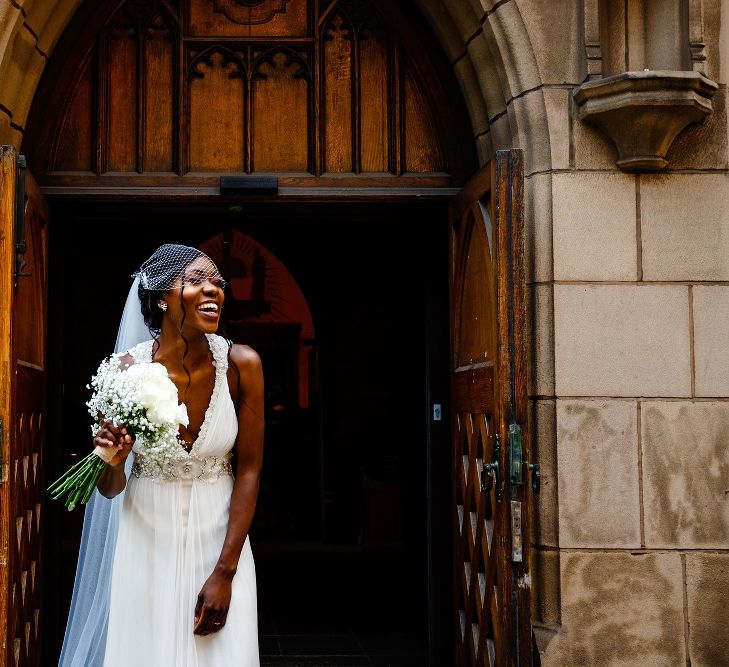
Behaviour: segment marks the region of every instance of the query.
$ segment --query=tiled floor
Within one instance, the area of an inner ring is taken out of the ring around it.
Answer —
[[[425,667],[424,619],[417,616],[426,609],[409,582],[410,576],[406,564],[396,555],[365,555],[353,553],[314,552],[293,554],[257,559],[261,667]]]

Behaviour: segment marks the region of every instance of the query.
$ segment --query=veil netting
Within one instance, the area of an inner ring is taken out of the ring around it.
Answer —
[[[86,505],[79,553],[71,604],[58,667],[102,667],[105,653],[112,567],[124,491],[109,501],[96,490]],[[143,319],[138,292],[140,276],[136,274],[127,297],[116,340],[114,352],[123,353],[139,343],[150,339],[151,335]],[[130,474],[133,458],[129,455],[125,464],[126,476]]]

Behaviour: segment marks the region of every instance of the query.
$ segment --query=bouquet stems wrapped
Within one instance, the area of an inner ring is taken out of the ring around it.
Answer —
[[[70,512],[79,504],[87,503],[101,475],[109,462],[116,453],[116,449],[111,447],[107,448],[97,446],[94,450],[75,464],[63,475],[54,482],[48,489],[54,500],[65,496],[65,504]]]
[[[178,436],[179,424],[188,425],[186,406],[178,403],[178,393],[174,384],[169,378],[165,367],[158,363],[135,364],[124,370],[119,366],[119,355],[114,354],[103,361],[93,378],[89,387],[93,389],[92,398],[86,403],[90,414],[96,418],[103,415],[126,427],[127,431],[133,433],[144,452],[162,461],[179,453],[181,446]],[[62,499],[70,512],[78,505],[87,503],[108,463],[119,450],[115,447],[97,447],[92,452],[85,456],[50,485],[48,489],[54,500]],[[100,426],[92,426],[92,434],[96,434]]]

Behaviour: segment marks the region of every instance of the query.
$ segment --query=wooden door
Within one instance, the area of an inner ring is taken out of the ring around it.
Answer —
[[[527,415],[522,205],[523,179],[522,151],[498,151],[494,159],[473,177],[455,199],[450,208],[451,245],[452,353],[452,450],[455,595],[455,662],[457,666],[532,665],[527,488]]]
[[[45,433],[46,324],[47,256],[47,206],[35,182],[12,147],[2,146],[0,150],[0,365],[0,419],[2,426],[0,496],[0,616],[2,636],[0,642],[0,666],[41,665],[41,601],[43,489],[43,460]]]

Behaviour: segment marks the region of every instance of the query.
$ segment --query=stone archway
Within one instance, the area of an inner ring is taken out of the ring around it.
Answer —
[[[565,138],[571,86],[584,80],[584,56],[559,59],[546,41],[546,31],[539,28],[546,21],[563,19],[565,33],[579,24],[578,8],[563,10],[571,14],[566,18],[549,4],[523,0],[414,0],[441,43],[456,76],[469,113],[480,163],[486,162],[499,148],[518,147],[525,148],[527,256],[527,280],[529,286],[533,359],[529,394],[541,398],[532,401],[539,441],[540,457],[545,480],[551,479],[556,489],[556,467],[549,462],[554,460],[555,439],[553,422],[554,400],[544,400],[555,395],[554,378],[553,307],[552,301],[551,170],[569,167],[569,140]],[[81,0],[0,0],[0,142],[20,147],[34,94],[49,58],[62,32],[81,5]],[[552,626],[559,622],[559,558],[553,550],[539,557],[536,620]],[[557,547],[556,493],[545,486],[536,515],[535,544]],[[578,40],[565,40],[575,48]]]
[[[433,28],[454,69],[467,104],[481,161],[485,162],[495,149],[513,146],[527,148],[527,174],[548,170],[552,165],[553,152],[550,146],[550,106],[543,73],[551,57],[546,49],[539,49],[538,34],[532,35],[526,26],[539,24],[533,6],[527,13],[516,0],[488,3],[492,7],[485,12],[471,0],[448,2],[441,0],[417,0],[417,4]],[[19,3],[12,0],[0,0],[0,112],[0,142],[20,145],[33,96],[49,56],[62,32],[81,4],[80,0],[28,0]]]

